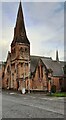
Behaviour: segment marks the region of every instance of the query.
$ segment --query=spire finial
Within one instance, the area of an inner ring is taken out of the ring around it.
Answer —
[[[58,50],[56,50],[56,61],[59,61]]]

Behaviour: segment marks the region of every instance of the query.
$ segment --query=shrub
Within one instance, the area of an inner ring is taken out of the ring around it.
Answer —
[[[54,84],[51,88],[51,92],[54,93],[56,92],[56,86]]]

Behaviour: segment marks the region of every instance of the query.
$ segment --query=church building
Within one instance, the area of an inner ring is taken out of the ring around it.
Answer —
[[[7,59],[5,63],[3,63],[2,68],[2,88],[7,89],[12,89],[20,91],[22,91],[22,90],[24,87],[26,91],[49,91],[49,93],[54,85],[56,89],[56,91],[60,91],[63,87],[63,80],[64,78],[63,67],[60,61],[59,62],[58,51],[56,51],[56,58],[55,62],[51,57],[46,57],[34,56],[30,55],[30,42],[26,34],[26,32],[23,13],[21,2],[20,2],[17,16],[16,23],[14,30],[14,35],[13,40],[11,44],[11,52],[8,52]]]

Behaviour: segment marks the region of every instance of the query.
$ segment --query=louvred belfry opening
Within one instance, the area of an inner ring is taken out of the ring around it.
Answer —
[[[23,14],[21,2],[20,2],[17,16],[16,24],[14,30],[14,38],[12,42],[11,47],[13,44],[14,46],[16,42],[19,43],[21,43],[30,44],[30,43],[27,37],[25,27]]]

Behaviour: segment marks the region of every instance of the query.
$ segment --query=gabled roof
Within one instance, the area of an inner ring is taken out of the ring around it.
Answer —
[[[31,66],[30,64],[31,67],[30,68],[32,73],[35,72],[37,66],[40,59],[43,58],[48,60],[52,59],[50,57],[46,57],[38,56],[30,56],[30,60]]]
[[[52,69],[53,73],[53,76],[63,76],[64,74],[62,67],[60,63],[61,62],[55,61],[54,61],[51,59],[47,59],[41,58],[42,62],[44,63],[47,68],[48,69]]]
[[[41,57],[42,62],[44,63],[47,68],[48,69],[52,67],[52,59],[51,58],[47,59],[49,58],[43,58]]]
[[[30,68],[32,73],[34,73],[38,64],[39,60],[41,60],[44,65],[45,67],[46,65],[46,69],[52,69],[53,73],[53,76],[60,76],[60,77],[64,75],[63,69],[61,63],[57,61],[52,60],[52,58],[51,57],[47,57],[37,56],[30,56],[31,67]]]

